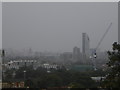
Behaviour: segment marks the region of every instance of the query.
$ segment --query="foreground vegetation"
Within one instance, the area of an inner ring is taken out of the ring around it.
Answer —
[[[28,66],[30,67],[22,67],[18,70],[17,71],[13,70],[10,70],[6,71],[6,76],[4,82],[13,82],[24,81],[24,75],[25,75],[25,85],[26,87],[28,86],[32,88],[36,87],[39,88],[57,87],[65,87],[82,88],[94,88],[99,86],[101,84],[98,82],[96,82],[91,79],[91,77],[96,76],[100,76],[106,74],[101,70],[93,71],[89,71],[81,72],[69,70],[63,69],[65,68],[58,70],[49,70],[52,72],[47,72],[47,69],[43,68],[38,68],[35,70],[31,67],[33,66]],[[13,77],[12,73],[15,72],[16,72],[16,75]],[[26,70],[26,74],[22,71]]]
[[[114,42],[113,45],[113,50],[112,51],[108,51],[109,58],[109,62],[107,64],[108,67],[107,72],[109,73],[106,74],[106,78],[102,83],[102,87],[105,88],[112,88],[110,89],[115,88],[120,88],[120,44],[119,44],[116,42]]]

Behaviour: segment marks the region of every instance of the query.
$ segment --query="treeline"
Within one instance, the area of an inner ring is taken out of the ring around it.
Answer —
[[[25,79],[25,84],[26,88],[28,86],[31,88],[36,88],[34,87],[40,88],[57,87],[65,87],[82,88],[95,88],[99,86],[99,83],[96,82],[91,79],[92,76],[97,76],[104,75],[104,72],[100,70],[96,71],[92,71],[80,72],[69,70],[64,69],[66,68],[59,69],[61,70],[56,70],[52,69],[48,71],[47,69],[43,68],[40,67],[35,70],[34,70],[32,66],[28,66],[30,67],[22,67],[18,70],[17,71],[13,69],[14,70],[9,70],[5,72],[6,76],[4,82],[13,82],[24,81]],[[15,76],[13,76],[13,73],[15,73]],[[26,72],[23,71],[25,70]]]

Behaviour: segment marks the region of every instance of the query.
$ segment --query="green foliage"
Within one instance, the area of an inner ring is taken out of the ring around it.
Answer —
[[[71,88],[85,88],[84,85],[83,85],[79,83],[73,82],[74,83],[70,83],[69,86]]]
[[[12,80],[13,76],[12,77],[13,70],[7,70],[4,74],[5,79],[3,79],[3,82],[6,81],[8,82]]]
[[[106,77],[106,78],[103,83],[103,87],[112,88],[116,88],[120,86],[120,43],[119,45],[116,41],[113,45],[113,50],[112,51],[108,51],[109,58],[109,62],[107,63],[108,69],[108,73]]]
[[[34,88],[35,87],[33,81],[31,79],[27,79],[25,83],[25,87]]]
[[[13,77],[13,81],[17,80],[18,81],[23,81],[24,79],[24,72],[22,71],[26,70],[26,79],[25,84],[26,88],[28,86],[31,88],[37,87],[40,88],[46,88],[59,87],[63,87],[65,86],[73,88],[93,88],[97,87],[97,86],[96,82],[91,79],[92,76],[100,76],[103,72],[101,70],[88,72],[89,71],[84,72],[80,72],[72,70],[61,69],[59,70],[51,70],[51,72],[49,73],[47,73],[47,69],[43,68],[40,67],[35,70],[31,67],[33,66],[27,66],[29,67],[24,68],[26,67],[21,67],[20,69],[16,71],[16,75],[14,79]],[[10,73],[9,74],[10,76]]]

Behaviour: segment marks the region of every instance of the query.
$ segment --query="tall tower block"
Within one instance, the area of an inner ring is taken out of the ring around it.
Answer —
[[[89,45],[90,41],[88,35],[86,33],[82,33],[82,53],[87,56],[89,56],[89,52],[90,54],[89,49]]]

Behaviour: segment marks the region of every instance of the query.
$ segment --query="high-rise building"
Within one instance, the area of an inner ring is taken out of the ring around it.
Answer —
[[[73,50],[73,61],[79,61],[80,59],[80,48],[76,47],[74,47]]]
[[[61,61],[62,59],[64,63],[65,63],[72,60],[72,52],[65,52],[60,55]]]
[[[89,56],[90,53],[89,48],[90,47],[89,44],[90,42],[89,37],[86,33],[82,33],[82,52],[85,56]]]

